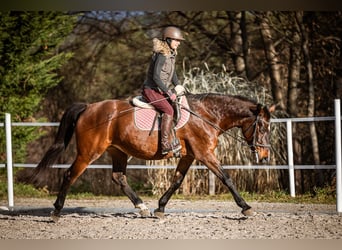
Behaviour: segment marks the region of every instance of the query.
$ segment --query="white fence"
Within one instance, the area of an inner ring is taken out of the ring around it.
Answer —
[[[288,165],[227,165],[222,167],[225,169],[287,169],[289,172],[289,177],[290,195],[295,198],[295,180],[294,169],[336,169],[336,194],[337,198],[336,203],[336,209],[338,213],[342,213],[342,189],[341,144],[341,107],[340,100],[336,99],[334,103],[335,113],[335,117],[321,117],[299,118],[293,118],[271,119],[271,123],[285,122],[287,129],[287,141]],[[335,121],[335,149],[336,165],[294,165],[293,156],[292,127],[292,122],[315,122],[318,121]],[[13,167],[36,167],[37,164],[30,164],[12,163],[12,155],[11,126],[58,126],[60,123],[47,123],[11,122],[11,116],[7,112],[5,115],[5,123],[0,123],[0,127],[5,127],[6,135],[6,150],[7,164],[0,164],[0,168],[7,167],[8,193],[8,205],[11,209],[14,205],[13,182]],[[128,169],[143,169],[152,168],[156,169],[161,168],[175,168],[175,166],[162,166],[128,165]],[[213,194],[215,191],[214,176],[210,171],[209,178],[209,194]],[[90,165],[89,168],[112,168],[112,165]],[[68,168],[70,165],[59,164],[53,167],[62,168]],[[206,166],[191,166],[192,169],[206,169]]]

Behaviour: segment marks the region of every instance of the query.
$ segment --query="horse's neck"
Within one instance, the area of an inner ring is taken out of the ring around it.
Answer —
[[[252,113],[250,109],[254,104],[250,102],[242,100],[236,97],[217,95],[213,95],[212,97],[205,100],[200,101],[200,105],[196,102],[195,106],[193,106],[202,117],[208,120],[213,123],[224,131],[234,127],[241,127],[246,121],[246,119],[250,119],[252,117]]]
[[[232,112],[223,117],[221,121],[219,126],[220,126],[222,130],[226,130],[225,131],[235,127],[243,127],[248,120],[253,119],[254,119],[254,116],[246,115],[244,115],[240,113],[236,113]]]

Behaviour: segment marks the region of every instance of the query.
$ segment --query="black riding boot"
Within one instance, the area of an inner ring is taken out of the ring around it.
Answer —
[[[181,144],[180,146],[179,141],[177,145],[174,145],[172,146],[169,141],[169,135],[170,135],[173,123],[173,117],[164,113],[162,117],[161,128],[161,140],[162,154],[164,155],[171,151],[177,151],[181,149]]]

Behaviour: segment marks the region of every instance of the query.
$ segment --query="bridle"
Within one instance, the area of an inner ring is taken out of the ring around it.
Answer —
[[[251,149],[252,153],[255,154],[256,160],[258,162],[259,162],[259,158],[258,153],[256,149],[256,147],[272,148],[270,144],[261,144],[257,142],[256,133],[258,129],[259,123],[260,122],[261,122],[268,127],[270,123],[271,122],[266,121],[259,115],[257,115],[255,121],[242,133],[244,134],[253,127],[254,127],[254,129],[252,135],[253,136],[252,143],[248,143],[248,145]],[[247,137],[246,140],[248,141]],[[267,156],[270,157],[270,156],[271,155]]]
[[[261,144],[256,142],[257,138],[256,139],[256,134],[259,124],[260,121],[267,126],[269,126],[270,122],[266,121],[259,115],[257,115],[255,121],[242,133],[245,133],[254,126],[253,137],[252,143],[248,145],[251,147],[257,147],[255,146],[264,147],[269,147],[270,149],[271,145],[269,144]]]

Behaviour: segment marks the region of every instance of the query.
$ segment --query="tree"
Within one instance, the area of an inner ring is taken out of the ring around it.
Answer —
[[[57,12],[0,12],[0,19],[0,120],[4,119],[4,113],[11,113],[13,121],[27,121],[34,120],[33,116],[40,108],[40,103],[48,89],[56,85],[60,82],[61,78],[58,74],[58,71],[65,62],[71,57],[72,53],[59,53],[58,48],[60,44],[71,31],[76,20],[76,17],[65,13]],[[14,132],[13,145],[15,148],[15,161],[24,156],[26,143],[31,140],[37,135],[37,130],[30,128],[16,128]],[[5,146],[1,138],[1,148]],[[3,138],[3,132],[1,131],[0,137]]]
[[[242,75],[245,71],[246,67],[245,62],[245,58],[243,51],[243,47],[244,41],[242,38],[241,19],[242,21],[242,12],[227,12],[228,17],[229,17],[231,33],[231,40],[232,56],[235,67],[236,72],[238,75]]]
[[[264,45],[265,56],[267,61],[267,65],[269,69],[269,74],[271,79],[271,83],[272,91],[274,99],[282,110],[285,110],[285,104],[284,100],[282,83],[281,78],[282,78],[280,64],[280,60],[275,46],[275,42],[273,40],[272,34],[271,27],[269,23],[269,18],[270,12],[262,12],[257,15],[257,19],[259,23],[260,27],[260,31],[261,35]]]

